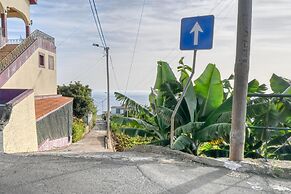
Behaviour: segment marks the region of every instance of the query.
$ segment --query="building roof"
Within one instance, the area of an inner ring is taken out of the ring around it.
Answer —
[[[44,117],[55,111],[69,103],[73,101],[73,98],[66,97],[60,96],[52,96],[50,97],[36,98],[35,101],[35,106],[36,120],[39,120]]]

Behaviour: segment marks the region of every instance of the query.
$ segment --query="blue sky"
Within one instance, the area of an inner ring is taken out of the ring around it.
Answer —
[[[214,40],[214,48],[209,51],[198,52],[197,70],[196,77],[200,74],[208,63],[216,63],[224,79],[233,73],[235,57],[237,0],[146,0],[144,14],[129,86],[128,90],[149,90],[154,83],[156,70],[156,61],[161,60],[168,61],[175,70],[179,58],[184,56],[186,63],[191,64],[192,56],[192,51],[179,51],[180,20],[184,17],[212,14],[216,16]],[[97,33],[87,0],[39,0],[38,5],[32,7],[31,11],[33,23],[33,29],[39,29],[55,37],[57,44],[58,84],[68,83],[73,80],[79,80],[89,85],[95,90],[105,90],[106,84],[106,78],[105,59],[102,50],[92,47],[92,43],[99,42]],[[253,27],[251,57],[250,79],[256,78],[262,82],[267,83],[273,72],[279,75],[291,78],[291,0],[253,0]],[[128,74],[143,0],[96,0],[106,39],[110,49],[116,75],[115,80],[111,69],[112,80],[111,85],[113,90],[125,90]],[[16,29],[22,27],[20,23],[13,21],[11,33],[15,36],[20,36]]]

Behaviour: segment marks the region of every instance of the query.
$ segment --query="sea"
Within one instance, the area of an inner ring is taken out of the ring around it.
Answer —
[[[94,102],[97,107],[97,114],[99,115],[105,112],[107,108],[107,93],[103,91],[93,91],[92,94],[92,96],[94,100]],[[149,101],[148,96],[149,98],[150,91],[127,91],[126,94],[122,92],[118,92],[124,94],[130,98],[134,100],[138,103],[142,105],[149,105]],[[116,100],[114,93],[115,92],[110,92],[110,106],[120,106],[121,104],[120,102]]]

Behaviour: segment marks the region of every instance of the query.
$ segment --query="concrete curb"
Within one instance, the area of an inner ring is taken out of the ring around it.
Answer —
[[[190,161],[195,162],[209,166],[224,168],[226,168],[234,171],[251,173],[256,174],[282,178],[291,179],[291,161],[282,161],[272,160],[266,161],[259,159],[247,159],[241,162],[236,162],[230,161],[226,158],[220,158],[218,159],[206,157],[199,157],[179,151],[175,150],[171,150],[170,148],[150,145],[140,145],[142,146],[137,146],[131,149],[130,151],[145,153],[154,153],[159,154],[166,155],[185,161]]]

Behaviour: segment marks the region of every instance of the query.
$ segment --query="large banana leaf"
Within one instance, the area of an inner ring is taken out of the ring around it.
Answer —
[[[250,118],[254,118],[259,116],[266,115],[267,112],[269,112],[269,107],[270,103],[267,99],[259,97],[260,98],[256,98],[251,100],[250,99],[247,105],[247,116]]]
[[[128,109],[129,109],[134,112],[138,114],[143,113],[147,114],[148,116],[152,117],[153,115],[149,110],[149,109],[141,105],[134,100],[126,96],[125,95],[118,92],[113,93],[115,94],[116,100],[120,101],[122,104],[123,105]]]
[[[290,86],[282,93],[286,95],[291,95],[291,86]]]
[[[274,93],[280,93],[280,94],[284,93],[288,93],[289,89],[291,93],[291,80],[289,80],[285,78],[278,76],[275,74],[273,74],[270,80],[270,82],[271,88]]]
[[[201,142],[205,142],[218,139],[221,138],[225,139],[227,142],[228,140],[231,129],[231,124],[229,123],[216,123],[218,124],[213,124],[206,127],[196,132],[195,137],[193,137]]]
[[[190,151],[191,153],[191,149],[190,148],[192,147],[193,141],[192,139],[184,135],[179,136],[176,140],[175,140],[172,148],[176,150],[189,150],[188,152]]]
[[[162,124],[166,127],[164,128],[170,127],[171,123],[171,117],[173,113],[173,110],[169,109],[165,107],[157,107],[157,112],[156,110],[157,115],[164,124]],[[175,119],[175,126],[181,125],[184,124],[184,120],[182,116],[178,113],[177,112]]]
[[[157,129],[157,127],[144,121],[145,120],[135,118],[119,116],[115,116],[111,118],[112,121],[120,125],[130,125],[136,127],[149,129],[150,130]]]
[[[275,138],[268,142],[268,146],[282,145],[286,143],[291,136],[291,132],[287,133],[286,134],[281,136],[281,135]]]
[[[151,93],[149,95],[149,100],[151,109],[152,107],[153,112],[157,111],[156,110],[156,100],[157,96],[156,92],[152,87],[151,89]]]
[[[173,72],[168,63],[162,61],[158,61],[157,74],[156,80],[155,84],[154,89],[160,89],[162,84],[169,81],[176,81],[176,78]]]
[[[139,136],[144,137],[149,137],[154,135],[146,129],[134,128],[120,128],[120,131],[125,134],[131,137]]]
[[[205,124],[205,126],[209,126],[208,125],[216,123],[218,118],[222,115],[222,114],[227,113],[231,114],[232,108],[232,97],[230,97],[226,100],[216,109],[207,117]]]
[[[201,110],[199,110],[199,113],[200,117],[204,117],[211,112],[217,108],[222,104],[224,96],[223,89],[223,85],[221,79],[220,73],[219,71],[214,64],[209,64],[202,74],[195,82],[195,88],[196,94],[201,100]]]
[[[191,122],[187,124],[179,127],[175,130],[176,136],[180,136],[182,134],[192,134],[192,136],[194,136],[196,131],[198,131],[204,124],[204,122]]]
[[[158,138],[162,140],[163,139],[167,138],[167,134],[163,134],[163,131],[162,131],[156,126],[150,124],[140,119],[124,117],[114,117],[113,116],[112,121],[121,125],[129,125],[134,126],[134,128],[142,129],[143,130],[148,130],[146,131],[151,132],[157,135]]]
[[[248,83],[248,93],[264,93],[268,89],[266,85],[264,84],[260,85],[258,81],[258,80],[255,79],[253,80],[252,81]]]
[[[162,106],[174,110],[175,107],[178,101],[177,99],[178,94],[180,94],[183,90],[182,86],[179,82],[175,81],[171,81],[167,82],[164,82],[166,83],[162,84],[160,89],[160,93],[163,97],[163,99],[164,101]],[[190,118],[188,109],[187,104],[183,101],[178,110],[177,113],[178,114],[183,117],[184,121],[184,123],[186,123],[190,121]]]
[[[174,109],[177,103],[177,94],[181,93],[183,90],[182,85],[177,81],[168,81],[164,83],[163,83],[160,88],[160,91],[163,97],[163,106],[168,107],[166,108]]]
[[[189,86],[187,90],[184,98],[188,107],[188,111],[190,115],[190,118],[191,122],[194,122],[195,118],[195,114],[197,106],[197,100],[192,81],[191,81]],[[189,79],[189,76],[185,69],[182,69],[181,72],[180,82],[182,83],[184,90]]]

